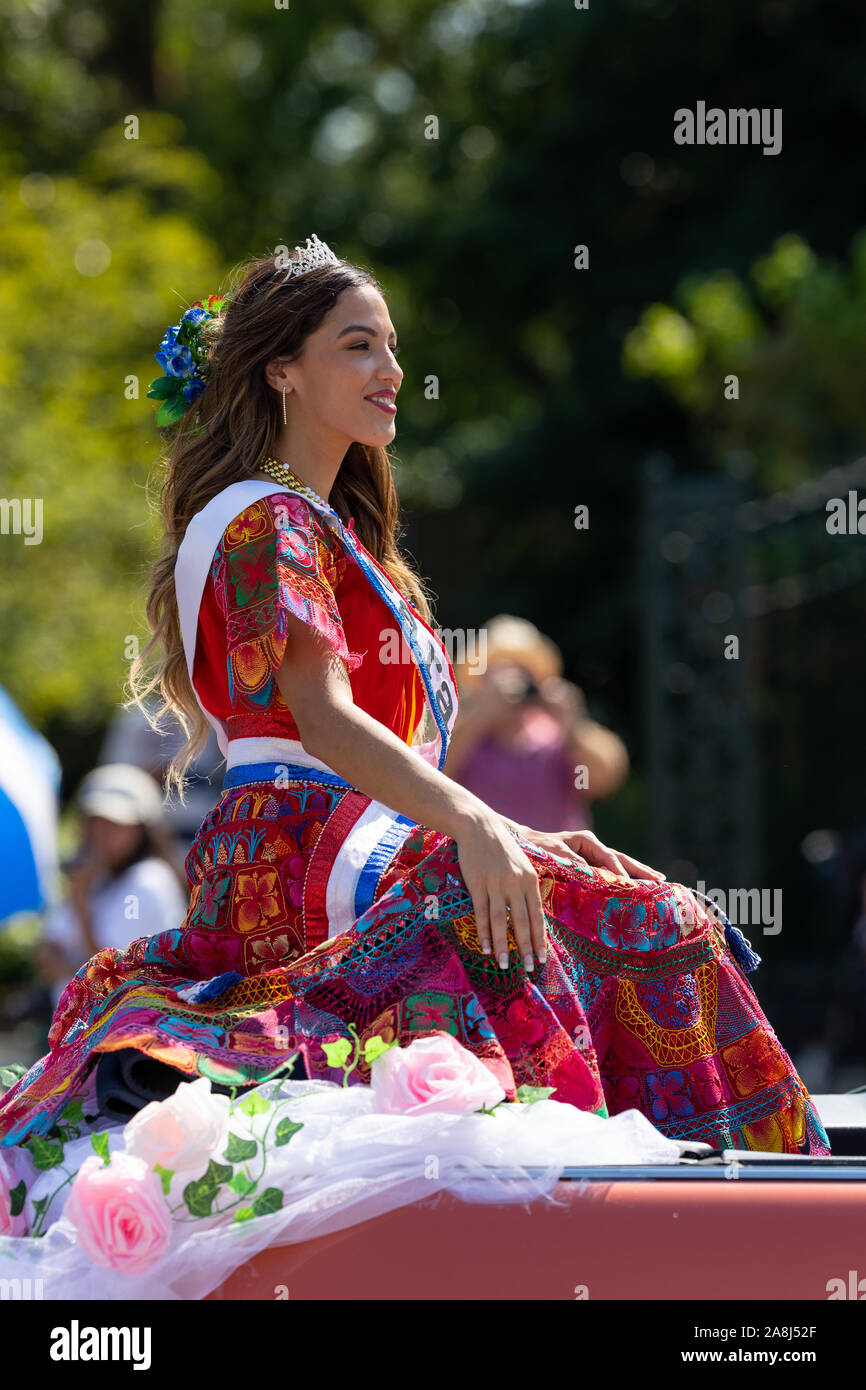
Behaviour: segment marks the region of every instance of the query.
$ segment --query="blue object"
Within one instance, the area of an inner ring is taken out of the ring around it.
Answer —
[[[245,977],[236,971],[229,971],[179,991],[179,996],[192,1003],[203,1003],[219,998],[233,986]]]
[[[6,691],[0,686],[0,927],[17,913],[43,910],[52,898],[57,867],[57,814],[61,769],[57,755],[49,743],[30,726]]]
[[[740,930],[728,921],[725,925],[725,939],[733,956],[745,973],[752,973],[761,962],[761,958],[753,949]]]
[[[761,958],[754,950],[748,940],[738,928],[733,925],[716,902],[705,894],[694,890],[690,890],[697,899],[704,903],[710,913],[724,924],[724,934],[726,943],[732,955],[744,973],[752,973],[761,962]]]

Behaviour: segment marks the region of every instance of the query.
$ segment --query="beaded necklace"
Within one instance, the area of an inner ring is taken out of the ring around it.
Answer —
[[[268,476],[315,501],[329,511],[333,511],[332,506],[313,489],[299,479],[289,467],[280,461],[272,457],[268,457],[259,466],[260,471],[265,472]]]

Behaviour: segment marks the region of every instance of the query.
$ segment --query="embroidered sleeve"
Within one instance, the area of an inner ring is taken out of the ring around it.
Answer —
[[[257,712],[273,705],[286,708],[274,678],[284,656],[288,635],[286,617],[289,612],[322,634],[350,672],[360,665],[364,654],[349,651],[335,593],[337,569],[324,524],[303,499],[278,493],[253,504],[235,519],[225,531],[214,558],[211,572],[215,591],[226,621],[229,700]]]

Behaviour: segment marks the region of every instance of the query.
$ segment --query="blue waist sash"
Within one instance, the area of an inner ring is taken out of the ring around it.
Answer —
[[[264,762],[239,765],[226,771],[224,775],[222,786],[224,790],[251,783],[273,783],[286,778],[316,782],[324,785],[351,788],[351,784],[336,774],[317,769],[305,764],[282,762]]]

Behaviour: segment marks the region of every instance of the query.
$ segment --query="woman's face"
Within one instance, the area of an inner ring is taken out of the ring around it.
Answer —
[[[353,442],[383,447],[395,438],[395,398],[404,377],[395,355],[396,335],[383,297],[371,286],[345,290],[317,330],[307,338],[300,357],[294,362],[277,361],[269,366],[268,380],[280,390],[287,386],[287,411],[291,411],[291,428],[338,436],[346,447]],[[385,396],[384,406],[373,403],[371,395]]]
[[[125,825],[97,815],[86,816],[85,839],[87,846],[96,857],[109,867],[121,864],[135,851],[141,839],[143,831],[141,825]]]

